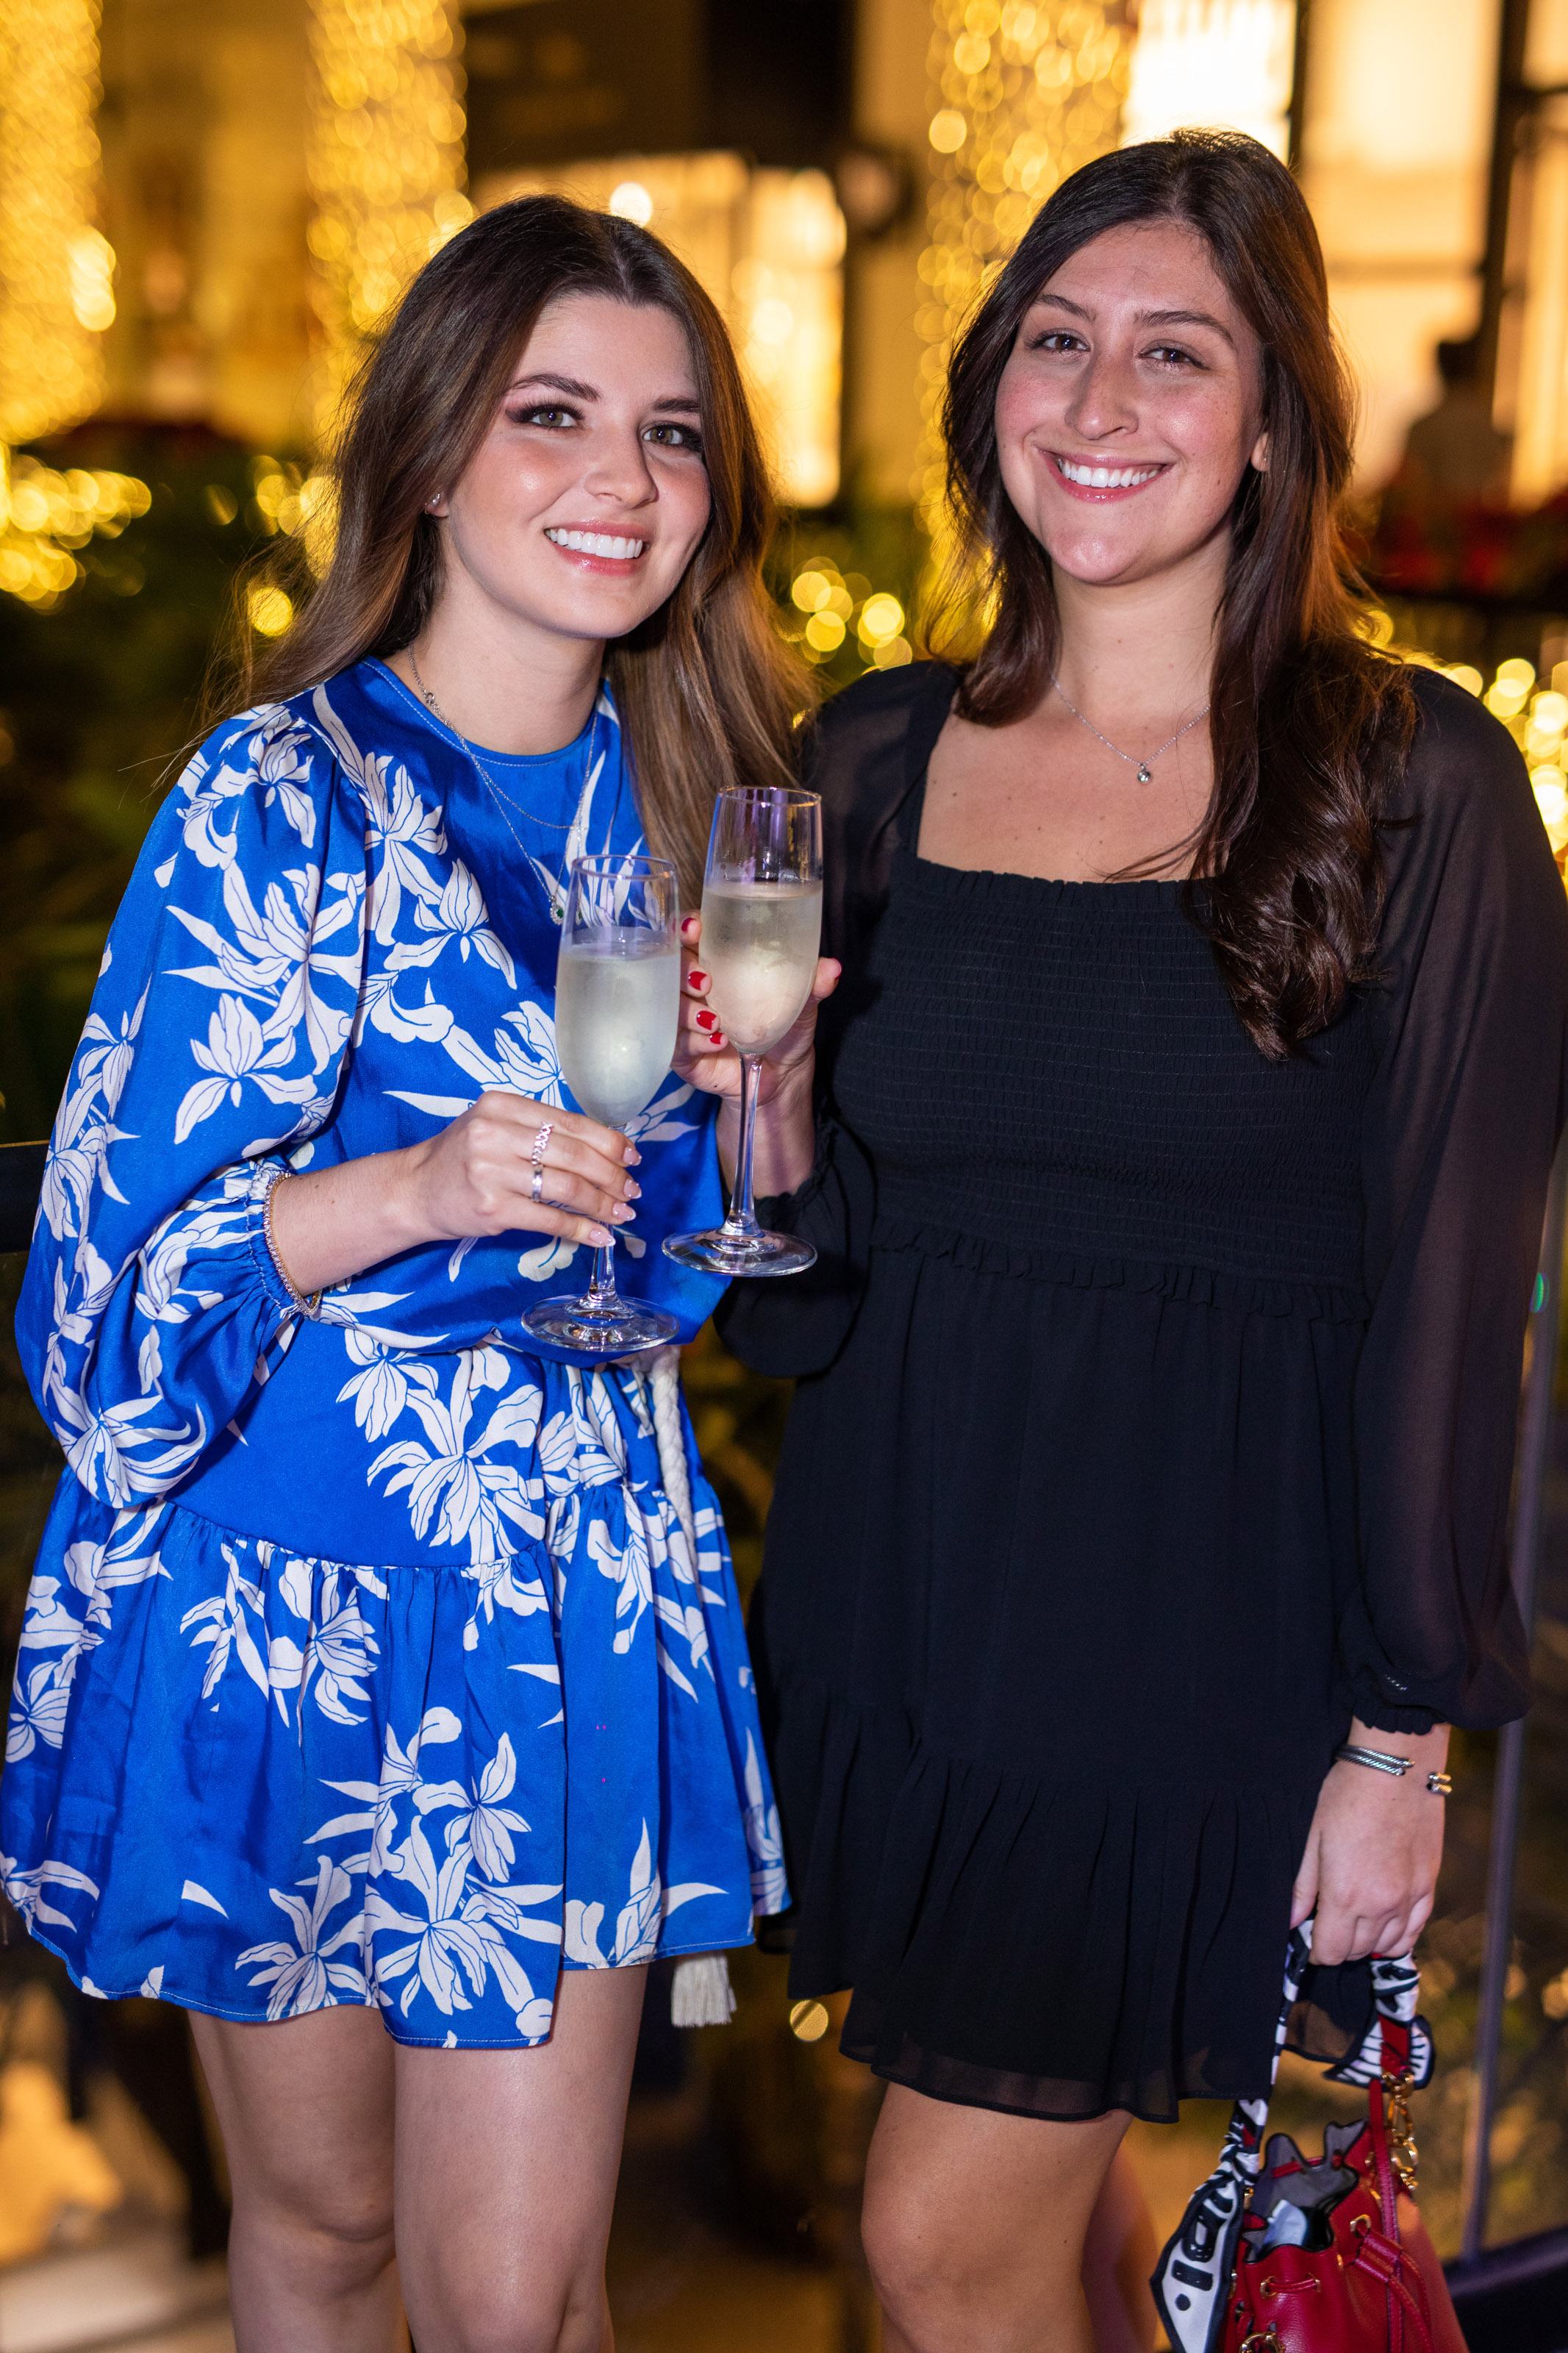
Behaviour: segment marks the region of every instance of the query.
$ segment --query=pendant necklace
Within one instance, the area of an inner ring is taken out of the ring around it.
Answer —
[[[1056,693],[1076,720],[1120,759],[1134,767],[1138,784],[1146,786],[1152,782],[1152,764],[1207,715],[1213,704],[1208,703],[1144,759],[1139,760],[1115,744],[1078,709],[1066,694],[1053,673],[1050,681]]]
[[[575,814],[563,823],[545,818],[530,810],[498,786],[472,743],[457,730],[440,708],[432,691],[425,683],[411,645],[407,653],[420,695],[440,724],[461,744],[481,780],[493,797],[504,824],[525,860],[530,856],[508,812],[508,802],[521,816],[549,830],[569,833],[576,819]],[[600,718],[596,691],[587,753],[586,773],[592,775]]]

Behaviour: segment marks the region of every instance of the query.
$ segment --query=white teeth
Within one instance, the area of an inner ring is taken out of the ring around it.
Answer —
[[[644,540],[573,530],[547,529],[545,534],[553,543],[571,550],[597,556],[623,560],[640,556],[647,543]]]
[[[1110,469],[1103,466],[1090,467],[1058,458],[1057,461],[1063,474],[1068,480],[1082,486],[1100,488],[1134,487],[1151,480],[1161,470],[1158,466],[1142,469]]]

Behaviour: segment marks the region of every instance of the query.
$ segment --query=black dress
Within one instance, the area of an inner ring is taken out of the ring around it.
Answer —
[[[1180,2097],[1255,2095],[1268,2082],[1292,1883],[1322,1778],[1352,1712],[1391,1733],[1507,1721],[1525,1705],[1527,1662],[1502,1553],[1521,1343],[1563,1088],[1568,1012],[1568,910],[1518,754],[1504,731],[1461,690],[1418,671],[1419,728],[1385,850],[1390,883],[1380,979],[1299,1057],[1271,1065],[1247,1039],[1179,883],[1078,884],[936,866],[916,854],[926,764],[954,693],[954,673],[931,664],[866,680],[824,712],[808,764],[828,821],[829,943],[847,973],[822,1028],[820,1154],[809,1182],[764,1213],[812,1238],[822,1257],[808,1276],[733,1288],[720,1316],[728,1344],[760,1371],[797,1377],[752,1627],[797,1908],[792,1988],[801,1997],[854,1987],[843,2045],[888,2077],[937,2096],[1029,2115],[1173,2116]]]

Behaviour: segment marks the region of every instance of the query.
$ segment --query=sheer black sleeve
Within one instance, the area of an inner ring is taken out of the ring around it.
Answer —
[[[1369,1106],[1363,1160],[1367,1283],[1374,1305],[1357,1377],[1354,1419],[1361,1578],[1342,1622],[1341,1651],[1355,1712],[1382,1729],[1421,1732],[1435,1720],[1489,1726],[1521,1715],[1529,1698],[1526,1644],[1506,1572],[1505,1539],[1522,1345],[1552,1153],[1562,1123],[1568,1012],[1568,909],[1520,755],[1503,729],[1459,688],[1419,673],[1420,724],[1385,846],[1390,886],[1382,946],[1382,1056]]]
[[[809,1239],[818,1251],[817,1264],[802,1275],[732,1283],[716,1312],[715,1322],[725,1345],[753,1371],[791,1378],[826,1370],[849,1335],[863,1291],[875,1210],[875,1176],[869,1159],[834,1110],[832,1074],[837,1039],[862,1000],[864,949],[885,904],[901,813],[920,781],[952,701],[957,673],[934,662],[869,675],[834,698],[816,716],[803,748],[802,782],[823,797],[825,886],[823,952],[843,961],[844,977],[819,1021],[817,1063],[817,1149],[812,1176],[795,1193],[758,1202],[763,1222]]]

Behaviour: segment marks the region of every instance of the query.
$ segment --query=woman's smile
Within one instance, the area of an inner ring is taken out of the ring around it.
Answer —
[[[1048,460],[1057,481],[1071,496],[1101,503],[1128,497],[1145,488],[1169,470],[1168,460],[1143,465],[1108,465],[1103,459],[1073,458],[1059,452],[1051,452]]]

